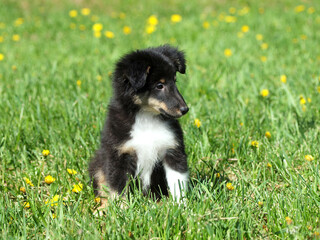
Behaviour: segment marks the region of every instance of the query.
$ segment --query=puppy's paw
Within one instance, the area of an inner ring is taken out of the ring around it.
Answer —
[[[101,200],[101,206],[98,207],[93,213],[94,216],[99,217],[106,215],[107,212],[108,202],[106,199],[102,199],[104,200]]]

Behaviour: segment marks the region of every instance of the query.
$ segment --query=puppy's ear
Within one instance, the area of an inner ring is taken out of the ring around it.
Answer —
[[[136,91],[144,87],[146,83],[147,77],[149,73],[150,67],[146,62],[137,61],[130,64],[125,74],[131,85],[135,91]]]
[[[178,49],[173,47],[169,45],[164,45],[153,49],[164,55],[170,59],[176,68],[176,72],[177,71],[183,74],[184,74],[186,70],[186,62],[185,57],[183,52],[178,50]]]

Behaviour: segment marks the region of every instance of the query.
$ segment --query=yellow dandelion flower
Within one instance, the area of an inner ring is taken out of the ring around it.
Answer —
[[[77,174],[77,171],[76,170],[67,168],[67,172],[71,175],[73,175]]]
[[[50,151],[45,149],[45,150],[42,151],[42,155],[46,157],[47,156],[50,154]]]
[[[4,54],[0,53],[0,61],[3,61],[5,57]]]
[[[216,173],[216,176],[215,174],[216,178],[220,178],[221,177],[220,173]]]
[[[25,183],[31,186],[34,186],[30,179],[25,177],[23,178],[25,182]]]
[[[93,31],[97,32],[102,31],[103,27],[104,26],[100,23],[95,23],[92,27]]]
[[[198,128],[200,128],[201,124],[201,122],[197,117],[194,121],[194,125]]]
[[[314,159],[315,158],[311,155],[305,155],[305,160],[309,161],[313,161]]]
[[[50,175],[49,175],[45,177],[45,183],[49,184],[53,183],[56,179],[54,178]]]
[[[265,56],[261,56],[260,58],[261,62],[266,62],[267,61],[267,57]]]
[[[71,28],[69,29],[74,29],[72,30],[76,29],[76,24],[74,23],[70,23],[69,27]]]
[[[86,29],[86,26],[82,24],[79,26],[79,28],[82,32],[83,31]]]
[[[306,104],[306,101],[304,97],[302,96],[300,96],[300,104],[302,105]]]
[[[232,56],[232,50],[228,48],[224,50],[224,54],[227,58],[228,57]]]
[[[100,197],[96,197],[94,200],[95,203],[100,203],[101,202],[101,198]]]
[[[0,42],[1,44],[4,40],[4,37],[0,35]]]
[[[300,36],[300,37],[302,40],[306,40],[307,38],[307,36],[303,34],[303,35]]]
[[[204,29],[208,29],[210,27],[210,23],[207,21],[205,21],[205,23],[204,21],[202,25]]]
[[[269,168],[273,167],[272,166],[268,161],[267,166]]]
[[[148,25],[145,30],[146,33],[148,34],[152,34],[156,29],[157,28],[153,25]]]
[[[224,21],[228,23],[232,23],[236,22],[237,18],[235,16],[231,16],[227,15],[224,20],[226,20]]]
[[[12,40],[16,42],[20,41],[20,36],[18,34],[15,34],[12,36]]]
[[[73,18],[77,17],[78,13],[77,10],[70,10],[69,12],[69,16]]]
[[[13,71],[16,71],[17,70],[17,66],[16,65],[12,65],[12,67],[11,67]]]
[[[304,113],[307,109],[306,105],[302,105],[302,110]]]
[[[318,86],[317,89],[318,93],[320,93],[320,86]]]
[[[244,33],[250,32],[249,31],[250,29],[248,25],[244,25],[241,27],[241,31]]]
[[[23,204],[24,208],[30,208],[30,203],[28,202],[24,202]]]
[[[263,35],[261,34],[256,34],[256,39],[259,41],[263,40]]]
[[[241,128],[244,124],[242,121],[240,124]]]
[[[123,33],[127,35],[131,33],[131,28],[128,26],[124,26],[123,29]]]
[[[94,37],[99,38],[101,38],[101,32],[99,31],[94,31]]]
[[[52,217],[54,220],[57,216],[55,213],[52,213]]]
[[[265,138],[266,136],[269,140],[271,138],[271,134],[268,130],[265,134]]]
[[[119,14],[119,18],[121,19],[125,19],[126,18],[126,14],[122,12]]]
[[[230,15],[231,14],[235,14],[237,10],[235,7],[230,7],[229,10]]]
[[[264,204],[262,201],[259,201],[258,204],[261,208]]]
[[[316,237],[319,237],[320,235],[320,233],[319,232],[315,231],[313,235]]]
[[[251,146],[257,148],[259,148],[259,142],[254,140],[255,141],[251,141]]]
[[[246,6],[244,7],[238,11],[238,14],[241,16],[246,15],[248,12],[249,14],[250,8]]]
[[[155,15],[151,15],[147,20],[147,23],[152,26],[156,26],[158,24],[158,20],[156,16]]]
[[[60,200],[60,195],[56,195],[50,200],[48,200],[44,203],[46,204],[50,204],[52,206],[57,206],[58,204],[59,198]]]
[[[313,14],[315,12],[315,8],[313,7],[309,7],[307,11],[308,11],[308,14]]]
[[[72,192],[78,193],[78,192],[82,191],[83,187],[83,184],[81,183],[77,183],[79,184],[74,184],[73,187]]]
[[[99,17],[95,15],[92,15],[91,20],[93,22],[95,22],[99,20]]]
[[[269,90],[267,89],[262,89],[260,93],[260,94],[262,97],[266,97],[269,96]]]
[[[287,76],[283,74],[283,75],[280,76],[280,80],[282,83],[286,83],[287,81]]]
[[[82,8],[81,10],[81,14],[85,16],[90,15],[91,11],[89,8]]]
[[[176,39],[176,38],[171,37],[170,39],[170,43],[175,44],[177,40]]]
[[[20,187],[19,191],[23,193],[26,193],[26,191],[25,187]]]
[[[266,43],[262,43],[260,46],[262,50],[264,50],[268,49],[268,44]]]
[[[76,85],[77,83],[78,88],[79,86],[80,88],[82,83],[81,80],[77,80]]]
[[[111,31],[105,31],[104,35],[108,38],[111,39],[115,37],[114,33]]]
[[[220,15],[219,13],[218,20],[220,21],[224,21],[225,16],[222,12]]]
[[[22,18],[18,18],[14,21],[14,25],[17,26],[19,26],[23,24],[24,23],[24,19]]]
[[[238,38],[243,38],[244,35],[243,32],[238,32],[237,35]]]
[[[294,10],[296,13],[299,13],[304,11],[305,10],[305,6],[303,5],[299,5],[295,7]]]
[[[312,102],[311,98],[308,97],[307,99],[308,103],[311,103]]]
[[[102,82],[102,76],[101,75],[97,75],[96,79],[100,82],[101,80]]]
[[[227,189],[230,190],[234,190],[234,185],[233,187],[231,182],[230,182],[226,184]]]
[[[287,216],[286,218],[285,216],[285,219],[288,225],[292,224],[292,219],[291,218]]]
[[[171,15],[171,22],[173,23],[177,23],[182,21],[182,16],[178,14],[175,14]]]

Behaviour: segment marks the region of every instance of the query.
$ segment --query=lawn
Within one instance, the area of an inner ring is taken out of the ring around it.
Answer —
[[[0,11],[0,206],[0,231],[2,239],[221,239],[309,239],[320,238],[320,32],[320,2],[315,0],[253,1],[194,1],[94,1],[34,1],[2,0]],[[130,50],[169,43],[184,50],[187,60],[187,75],[178,75],[178,86],[190,109],[189,113],[180,120],[183,129],[190,170],[190,189],[183,204],[178,205],[169,197],[156,202],[143,196],[138,191],[124,204],[116,200],[108,206],[105,217],[92,214],[99,205],[89,181],[88,164],[98,146],[109,100],[112,94],[110,78],[116,61]]]

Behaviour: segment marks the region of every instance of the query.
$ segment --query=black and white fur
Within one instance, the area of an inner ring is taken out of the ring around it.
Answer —
[[[186,156],[183,138],[183,132],[177,119],[189,111],[183,98],[176,87],[176,72],[185,73],[186,67],[184,53],[168,45],[135,51],[126,55],[117,63],[113,78],[113,85],[114,93],[108,108],[108,114],[102,134],[100,148],[91,162],[89,168],[90,176],[93,181],[93,186],[97,195],[107,198],[107,193],[114,196],[123,194],[130,177],[140,178],[144,192],[150,191],[158,197],[162,194],[168,196],[168,189],[178,202],[187,187],[188,177],[187,155]]]

